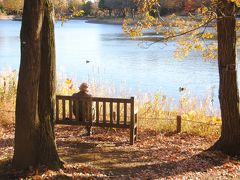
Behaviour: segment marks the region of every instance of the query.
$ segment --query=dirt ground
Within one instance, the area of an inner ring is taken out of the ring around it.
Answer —
[[[115,129],[106,129],[98,128],[94,129],[94,135],[90,137],[84,135],[85,131],[84,127],[62,126],[57,125],[56,128],[56,140],[60,157],[65,163],[64,168],[59,171],[54,171],[48,170],[43,167],[36,169],[31,168],[26,171],[16,171],[11,168],[11,158],[13,154],[14,132],[13,126],[9,126],[4,128],[0,128],[0,179],[14,179],[24,177],[28,177],[34,179],[240,179],[240,162],[239,158],[230,157],[219,152],[213,152],[205,151],[217,140],[214,138],[207,138],[191,135],[184,133],[177,134],[169,132],[158,132],[150,130],[139,130],[139,140],[133,145],[129,145],[129,133],[127,130]]]

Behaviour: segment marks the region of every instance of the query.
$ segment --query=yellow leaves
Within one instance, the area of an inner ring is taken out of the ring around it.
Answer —
[[[196,10],[196,15],[195,13],[188,16],[179,16],[175,14],[172,14],[168,16],[161,17],[157,17],[157,14],[153,12],[158,12],[159,0],[138,0],[139,6],[138,5],[139,20],[133,26],[129,23],[123,22],[123,29],[125,33],[132,37],[141,36],[143,35],[143,31],[146,29],[154,30],[154,33],[160,34],[162,39],[159,41],[164,41],[164,42],[173,40],[177,42],[177,48],[174,55],[175,58],[181,59],[189,55],[192,51],[196,51],[201,52],[205,59],[211,59],[216,58],[216,46],[210,45],[208,41],[202,42],[205,40],[211,40],[215,38],[214,32],[214,25],[213,20],[218,16],[214,12],[212,7],[208,7],[203,5]],[[240,0],[234,0],[235,3],[240,3]],[[238,26],[240,30],[240,22]],[[210,28],[204,28],[208,26]]]
[[[192,119],[196,116],[197,113],[193,110],[192,110],[188,112],[188,116]]]
[[[142,36],[142,34],[141,30],[140,30],[136,28],[128,28],[127,30],[126,28],[124,32],[126,33],[131,37]]]
[[[211,120],[212,122],[212,123],[216,124],[220,124],[221,123],[221,119],[219,117],[213,116]]]
[[[154,20],[155,18],[148,13],[150,12],[146,12],[145,17],[147,20]]]
[[[236,30],[240,30],[240,21],[237,21],[236,24]]]
[[[195,45],[193,42],[194,41],[179,41],[178,43],[179,45],[176,50],[174,54],[174,57],[178,59],[182,59],[187,56],[188,56],[192,48],[193,49]],[[198,46],[200,47],[199,43]]]
[[[203,48],[203,47],[202,43],[198,42],[200,43],[195,44],[194,48],[197,50],[202,50]]]
[[[193,50],[201,52],[204,59],[217,59],[217,44],[214,42],[209,44],[205,44],[197,38],[191,41],[180,41],[178,42],[178,46],[174,53],[174,56],[175,58],[180,60],[189,55],[189,53]]]
[[[209,44],[204,48],[203,53],[204,60],[205,59],[217,59],[217,44],[214,42]]]
[[[138,5],[138,11],[141,13],[139,14],[143,13],[150,12],[152,11],[153,13],[155,9],[156,11],[159,6],[160,8],[159,0],[135,0]]]
[[[73,88],[73,83],[71,79],[66,79],[65,81],[66,87],[70,90],[74,89]]]
[[[60,89],[58,91],[59,94],[66,95],[71,95],[77,91],[77,90],[78,89],[74,88],[74,84],[72,80],[68,78],[64,81],[63,80],[63,84],[60,85]]]
[[[132,27],[129,25],[129,23],[130,25],[129,20],[125,19],[123,21],[123,25],[122,27],[123,31],[131,37],[142,36],[142,27],[143,25],[139,23]]]
[[[73,12],[73,16],[80,17],[84,15],[84,10],[78,10],[80,11],[75,11]]]
[[[215,36],[212,35],[214,34],[210,32],[206,32],[202,34],[202,38],[211,39]]]
[[[240,0],[232,0],[230,1],[235,3],[237,7],[240,7]]]
[[[143,34],[139,31],[136,30],[138,29],[131,28],[129,31],[129,35],[132,37],[140,36]]]
[[[67,78],[65,81],[65,84],[69,84],[68,85],[72,83],[72,80]]]
[[[198,11],[200,13],[205,14],[208,10],[208,8],[204,6],[204,7],[199,8]]]

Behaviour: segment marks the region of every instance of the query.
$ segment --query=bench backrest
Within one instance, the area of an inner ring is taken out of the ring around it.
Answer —
[[[75,117],[73,113],[73,103],[88,101],[91,101],[92,107],[92,119],[89,119],[93,124],[111,127],[116,127],[120,126],[124,128],[125,127],[130,127],[133,123],[134,125],[134,97],[128,98],[130,99],[116,98],[111,98],[93,97],[89,99],[89,98],[82,97],[62,96],[56,96],[56,123],[72,121],[81,121]]]

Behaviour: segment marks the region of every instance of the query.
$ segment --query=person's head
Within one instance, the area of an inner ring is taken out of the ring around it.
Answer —
[[[82,83],[79,88],[80,92],[85,92],[86,94],[89,90],[88,89],[88,84],[86,83]]]

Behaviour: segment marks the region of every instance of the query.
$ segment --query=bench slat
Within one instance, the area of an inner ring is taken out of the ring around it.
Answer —
[[[99,121],[99,101],[96,101],[96,122],[98,125]]]
[[[126,124],[118,124],[120,125],[115,124],[105,123],[106,124],[99,122],[101,123],[96,124],[98,123],[94,122],[93,121],[92,126],[99,127],[105,127],[120,128],[129,128],[131,127],[131,123],[130,125],[129,123],[125,125]],[[81,125],[85,126],[89,125],[89,122],[83,122],[76,120],[59,120],[55,122],[57,123],[55,124],[69,125]]]
[[[69,99],[69,119],[72,119],[73,112],[73,108],[72,101],[73,100]]]
[[[113,124],[113,104],[114,103],[110,102],[110,124]]]
[[[127,124],[127,103],[124,103],[124,124]]]
[[[134,97],[131,97],[132,102],[131,103],[131,121],[130,121],[132,125],[134,125],[134,121],[135,123],[134,118]]]
[[[118,101],[117,106],[117,123],[119,126],[120,122],[120,103]]]
[[[106,102],[103,102],[103,123],[106,124]]]
[[[92,114],[84,121],[80,121],[79,119],[73,117],[73,104],[76,100],[77,105],[79,101],[84,102],[89,102],[89,97],[84,97],[78,98],[80,97],[64,96],[56,96],[56,124],[71,125],[79,125],[101,127],[125,128],[130,129],[130,143],[133,144],[137,139],[137,115],[134,114],[134,99],[132,96],[130,99],[116,98],[110,98],[92,97],[91,100],[91,106],[96,108],[95,112],[97,116],[92,119],[92,115],[93,111],[89,112]],[[123,115],[122,112],[122,105],[123,107]],[[96,104],[92,104],[93,102]],[[94,121],[95,119],[96,117],[96,121]]]
[[[65,105],[65,101],[66,100],[62,99],[62,115],[63,117],[61,118],[65,120],[66,118],[66,112]]]
[[[97,97],[92,97],[92,101],[107,102],[114,102],[118,103],[116,102],[125,103],[131,103],[131,99],[123,98],[113,98]],[[80,98],[78,97],[66,96],[62,96],[58,95],[56,97],[60,99],[69,100],[69,99],[76,100]],[[89,97],[81,97],[81,99],[89,99]]]

